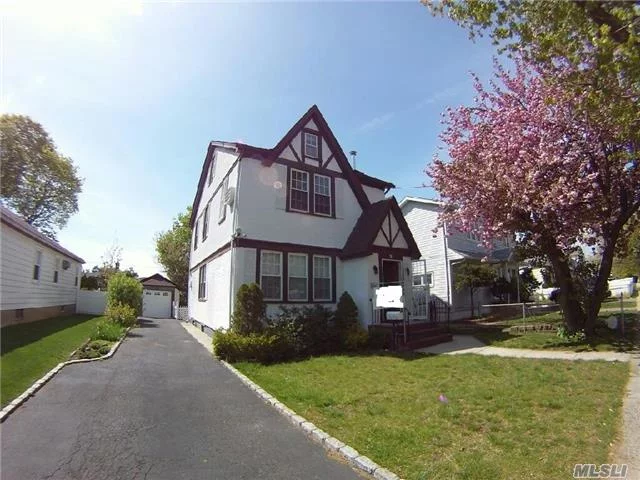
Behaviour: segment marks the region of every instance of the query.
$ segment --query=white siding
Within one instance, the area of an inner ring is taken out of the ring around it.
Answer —
[[[1,228],[1,235],[0,310],[46,307],[75,304],[78,288],[75,284],[76,275],[80,267],[79,263],[3,224]],[[42,251],[42,256],[39,281],[32,280],[37,251]],[[58,282],[52,282],[57,258],[60,264]],[[64,258],[70,262],[69,268],[65,271],[61,265]]]
[[[306,214],[286,211],[287,166],[275,163],[268,167],[263,166],[261,162],[250,159],[244,159],[240,163],[239,199],[237,213],[237,226],[247,238],[269,241],[326,247],[342,248],[361,213],[361,208],[345,179],[336,178],[336,218],[328,218]]]
[[[195,269],[190,273],[189,288],[189,317],[213,329],[229,327],[230,307],[231,272],[231,250],[208,262],[206,272],[207,283],[206,288],[206,300],[202,301],[198,299],[198,281],[199,269]]]
[[[227,206],[226,218],[219,225],[219,215],[220,203],[223,199],[223,188],[218,189],[215,193],[216,188],[223,182],[224,177],[229,171],[236,159],[236,155],[228,152],[217,150],[213,160],[217,163],[215,167],[215,175],[211,185],[207,185],[208,178],[205,183],[198,209],[198,218],[199,223],[198,232],[199,237],[197,249],[193,249],[194,244],[195,228],[192,237],[190,263],[191,268],[196,265],[230,240],[234,229],[234,217],[237,203],[234,201],[233,207]],[[206,239],[202,241],[203,225],[203,216],[206,206],[210,201],[208,235]],[[228,186],[237,192],[238,168],[237,164],[229,174]]]
[[[373,323],[372,305],[371,301],[372,295],[372,284],[376,284],[380,279],[374,274],[373,267],[378,265],[378,254],[372,254],[366,257],[347,260],[342,262],[342,275],[344,288],[352,297],[358,308],[360,322],[363,327]]]
[[[364,185],[363,184],[363,188],[368,198],[371,203],[375,203],[377,202],[385,199],[385,196],[384,191],[377,188],[372,187]]]

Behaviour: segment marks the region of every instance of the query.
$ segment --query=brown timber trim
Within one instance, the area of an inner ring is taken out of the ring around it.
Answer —
[[[268,241],[245,238],[236,238],[233,242],[233,247],[256,248],[293,253],[307,253],[330,256],[335,255],[340,255],[341,249],[315,246],[311,245],[302,245],[289,243]]]
[[[290,142],[289,146],[289,150],[290,149],[294,157],[295,157],[298,162],[301,162],[301,160],[300,158],[293,147],[293,146]]]
[[[310,172],[312,173],[316,173],[334,178],[336,177],[341,178],[345,178],[341,173],[323,169],[319,167],[313,165],[305,164],[301,162],[297,162],[282,158],[276,158],[273,163],[276,163],[297,169]]]
[[[328,166],[334,158],[333,152],[328,158],[321,166],[323,169],[327,169],[328,167]]]
[[[209,262],[219,257],[228,252],[231,249],[232,243],[228,242],[216,250],[211,254],[190,269],[190,273],[200,268],[204,264]]]

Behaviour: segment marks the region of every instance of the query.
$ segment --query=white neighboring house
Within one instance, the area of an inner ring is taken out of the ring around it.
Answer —
[[[511,243],[508,239],[494,243],[494,249],[488,254],[486,248],[480,245],[477,237],[472,233],[465,233],[446,226],[434,232],[438,225],[438,217],[442,210],[443,202],[417,197],[406,197],[400,203],[400,207],[420,250],[422,258],[426,260],[427,271],[425,276],[416,275],[414,282],[415,286],[424,282],[430,286],[430,293],[451,305],[451,319],[455,320],[470,317],[471,313],[470,295],[468,290],[456,290],[455,285],[455,270],[457,265],[467,261],[487,261],[495,266],[498,275],[510,280],[516,274],[518,267],[516,263],[510,261],[512,251]],[[477,315],[479,305],[491,303],[493,299],[489,287],[481,287],[474,295],[474,310]]]
[[[19,216],[0,205],[1,234],[0,253],[0,317],[2,326],[20,323],[25,323],[66,314],[75,313],[83,259],[69,251],[53,240],[45,236]]]
[[[211,328],[228,328],[236,291],[244,283],[258,283],[263,291],[269,315],[277,314],[280,305],[298,305],[321,304],[333,308],[343,291],[348,291],[357,303],[363,325],[373,323],[372,285],[383,282],[411,282],[411,260],[419,258],[419,251],[395,199],[384,196],[393,185],[353,169],[318,108],[314,104],[272,149],[260,148],[239,143],[211,142],[205,158],[193,206],[191,222],[193,230],[188,296],[189,318]]]

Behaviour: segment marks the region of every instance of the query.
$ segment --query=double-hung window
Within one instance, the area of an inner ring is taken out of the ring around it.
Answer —
[[[325,256],[313,255],[313,297],[314,301],[331,301],[332,293],[331,285],[332,279],[331,257]]]
[[[319,140],[318,135],[308,132],[304,132],[304,155],[309,158],[318,159],[319,157]]]
[[[54,283],[58,283],[59,279],[59,273],[60,263],[60,259],[58,258],[55,259],[55,264],[53,277],[53,281]]]
[[[220,224],[225,220],[226,216],[226,205],[227,207],[226,200],[228,189],[229,177],[227,176],[224,180],[221,189],[219,193],[220,197],[218,223]]]
[[[198,300],[206,300],[206,293],[207,295],[206,286],[206,264],[201,266],[199,270],[198,294]]]
[[[290,169],[290,209],[295,211],[308,212],[309,210],[309,176],[308,172],[294,169]]]
[[[314,213],[331,216],[331,179],[327,176],[314,174]]]
[[[194,251],[197,249],[198,245],[199,225],[199,220],[200,219],[196,220],[194,231]]]
[[[33,280],[39,281],[40,277],[41,266],[42,258],[42,251],[36,251],[36,259],[34,264],[33,273]]]
[[[265,300],[282,300],[282,252],[262,251],[261,253],[260,266],[260,284]]]
[[[288,300],[293,301],[307,301],[308,297],[308,263],[306,254],[290,253],[288,256]]]
[[[202,238],[203,243],[206,239],[208,235],[209,220],[210,202],[206,205],[203,217]]]

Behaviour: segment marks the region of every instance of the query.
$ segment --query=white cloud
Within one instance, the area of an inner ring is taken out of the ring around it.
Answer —
[[[383,125],[389,121],[396,115],[393,111],[388,113],[375,117],[359,126],[356,130],[357,133],[365,133],[378,128]]]

